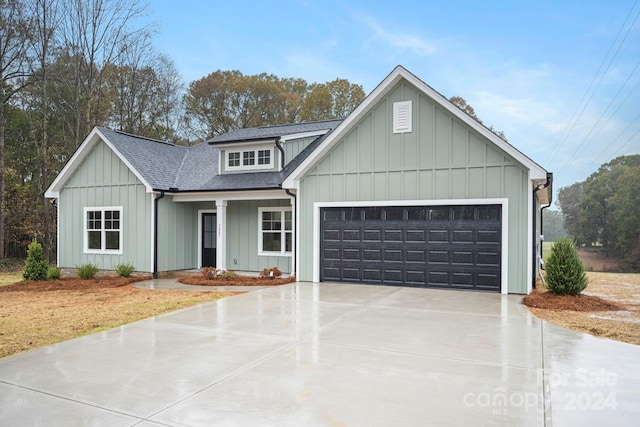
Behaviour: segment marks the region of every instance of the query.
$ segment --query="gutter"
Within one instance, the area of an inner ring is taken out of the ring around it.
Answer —
[[[158,279],[158,212],[159,200],[165,197],[165,191],[160,189],[160,194],[154,198],[154,237],[153,260],[153,279]]]

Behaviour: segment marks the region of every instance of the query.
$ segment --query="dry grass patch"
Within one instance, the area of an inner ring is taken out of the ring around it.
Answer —
[[[527,305],[533,314],[554,324],[596,336],[617,340],[633,344],[640,345],[640,274],[587,272],[589,283],[582,295],[574,296],[567,295],[560,296],[544,291],[535,291],[522,300]]]
[[[218,292],[155,290],[138,289],[131,286],[133,282],[147,278],[102,278],[98,280],[65,279],[47,282],[46,281],[20,282],[12,285],[0,286],[0,357],[3,357],[114,327],[153,316],[235,294]]]

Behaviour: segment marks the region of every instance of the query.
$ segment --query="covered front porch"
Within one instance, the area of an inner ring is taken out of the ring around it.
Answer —
[[[164,196],[158,203],[157,268],[155,272],[191,270],[209,266],[221,269],[256,273],[265,268],[278,267],[284,274],[295,275],[295,210],[296,199],[281,190],[262,190],[260,191],[171,193]]]

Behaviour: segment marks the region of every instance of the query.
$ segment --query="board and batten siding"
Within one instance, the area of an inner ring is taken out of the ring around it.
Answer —
[[[158,201],[158,271],[176,271],[200,268],[197,264],[198,258],[198,210],[215,210],[215,202],[185,203],[175,203],[172,196],[168,195]]]
[[[508,198],[508,247],[502,250],[508,252],[508,293],[526,293],[527,267],[527,215],[529,190],[527,169],[479,134],[442,108],[407,82],[403,81],[373,107],[300,181],[300,254],[309,254],[300,258],[299,279],[307,281],[312,280],[313,258],[313,202],[408,200],[437,200],[499,198]],[[411,100],[412,104],[413,129],[411,133],[393,134],[392,129],[392,111],[394,102]]]
[[[138,271],[150,272],[151,262],[151,207],[152,195],[146,193],[145,187],[130,170],[105,143],[99,141],[60,192],[58,205],[59,231],[59,267],[74,268],[87,263],[91,263],[104,270],[113,270],[116,265],[122,263],[132,263]],[[107,206],[123,206],[122,216],[123,250],[121,255],[105,254],[85,254],[83,245],[84,215],[84,207],[104,207]]]
[[[283,148],[285,153],[285,163],[287,164],[293,159],[297,156],[309,145],[316,139],[320,136],[312,136],[314,137],[299,138],[285,141],[283,144]]]
[[[227,207],[227,229],[226,233],[227,239],[227,269],[241,271],[261,271],[265,268],[277,267],[284,273],[291,273],[292,256],[268,256],[258,255],[259,225],[258,208],[271,207],[291,207],[291,201],[287,199],[279,200],[270,200],[229,201]]]

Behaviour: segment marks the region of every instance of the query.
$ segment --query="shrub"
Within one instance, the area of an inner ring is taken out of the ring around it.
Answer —
[[[238,277],[238,275],[235,271],[229,270],[223,270],[218,274],[222,279],[227,280],[232,280]]]
[[[57,280],[61,278],[61,268],[57,267],[49,267],[47,273],[47,280]]]
[[[23,273],[23,278],[26,280],[47,280],[48,264],[44,258],[42,246],[34,239],[28,246],[27,257]]]
[[[98,267],[90,263],[82,265],[81,266],[77,268],[77,273],[80,278],[86,280],[95,278],[96,275],[99,270]]]
[[[587,280],[583,264],[578,255],[574,242],[570,239],[565,238],[556,241],[553,246],[545,267],[548,290],[556,294],[563,295],[567,294],[574,295],[578,294],[587,287]]]
[[[119,277],[130,277],[133,272],[135,271],[135,267],[130,263],[122,263],[115,266],[115,270]]]
[[[260,274],[260,278],[265,278],[274,279],[282,276],[282,272],[276,267],[271,267],[273,268],[264,268]]]
[[[218,271],[215,267],[203,267],[200,271],[200,272],[204,279],[208,280],[212,280],[216,279]]]

